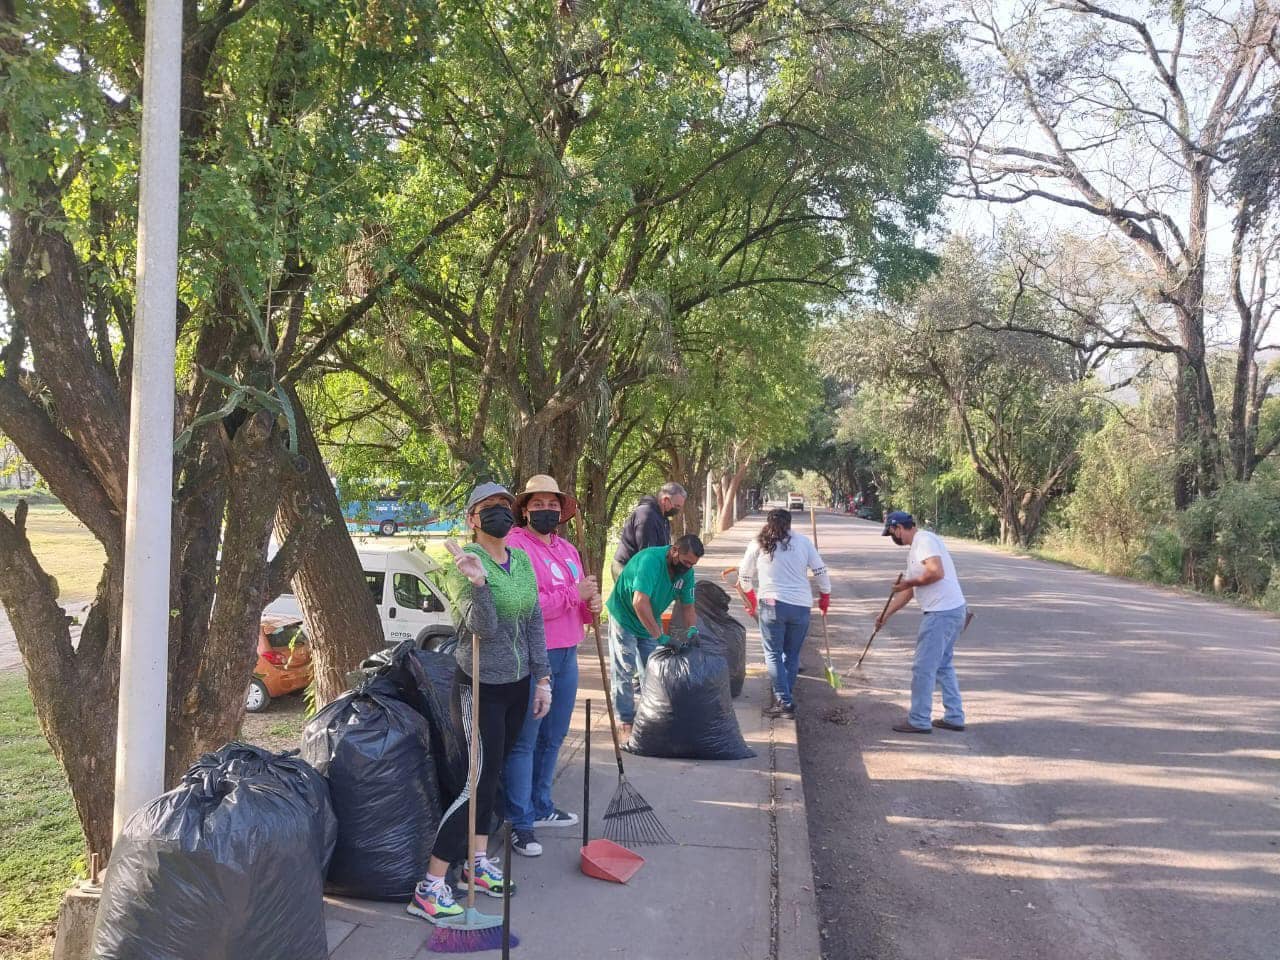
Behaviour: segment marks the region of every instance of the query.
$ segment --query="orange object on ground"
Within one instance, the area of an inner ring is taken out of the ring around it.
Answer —
[[[607,839],[594,839],[581,849],[581,870],[585,875],[595,878],[618,883],[626,883],[645,863],[644,858],[632,851]]]

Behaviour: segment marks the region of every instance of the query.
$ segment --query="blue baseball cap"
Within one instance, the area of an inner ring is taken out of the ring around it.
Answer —
[[[904,511],[892,511],[885,516],[885,524],[882,532],[882,536],[890,536],[890,527],[899,525],[912,528],[915,524],[912,515]]]

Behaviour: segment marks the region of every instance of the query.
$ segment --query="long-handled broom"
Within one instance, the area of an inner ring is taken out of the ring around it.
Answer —
[[[825,612],[821,612],[821,619],[825,650],[825,664],[826,680],[833,690],[841,690],[842,682],[840,677],[833,669],[831,658],[827,616]]]
[[[859,669],[873,641],[881,628],[879,624],[880,621],[878,617],[877,625],[874,629],[854,669]],[[883,617],[893,599],[894,592],[892,589],[882,609],[881,617]],[[894,582],[895,586],[903,580],[903,575],[899,574]]]
[[[443,922],[434,928],[426,948],[432,952],[461,953],[500,949],[503,942],[503,918],[482,913],[475,908],[476,885],[474,873],[477,841],[476,816],[480,728],[479,715],[479,639],[473,636],[471,642],[471,729],[468,780],[468,856],[467,867],[472,873],[472,882],[468,884],[467,906],[464,913],[455,920]],[[445,546],[456,560],[463,552],[455,541],[447,540]],[[517,943],[516,937],[510,936],[511,943]],[[508,878],[504,878],[504,887],[510,882]]]
[[[842,682],[840,677],[833,668],[831,657],[827,616],[825,612],[821,612],[821,618],[825,651],[825,666],[826,680],[833,690],[840,690]],[[818,550],[818,541],[816,519],[816,510],[811,507],[811,535],[815,550]]]

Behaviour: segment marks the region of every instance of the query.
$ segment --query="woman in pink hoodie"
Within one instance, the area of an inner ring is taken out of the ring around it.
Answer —
[[[585,576],[577,549],[556,531],[577,513],[577,499],[560,491],[557,482],[547,474],[531,477],[516,500],[517,527],[508,535],[508,544],[526,551],[533,564],[544,622],[553,696],[549,714],[538,720],[530,711],[505,763],[503,780],[506,798],[506,810],[513,829],[512,849],[525,856],[539,856],[543,850],[534,830],[539,827],[569,827],[578,823],[578,815],[556,808],[550,795],[558,754],[569,727],[575,703],[578,680],[577,646],[583,640],[584,628],[601,611],[602,603],[596,578]]]

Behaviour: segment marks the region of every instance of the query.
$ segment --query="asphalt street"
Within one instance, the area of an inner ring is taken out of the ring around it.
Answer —
[[[823,682],[820,625],[809,634],[801,686],[799,733],[825,956],[841,960],[1093,958],[1116,960],[1278,960],[1280,946],[1280,620],[1263,614],[955,541],[948,542],[976,620],[957,647],[956,663],[969,723],[964,733],[898,734],[889,728],[905,717],[918,608],[912,603],[879,635],[861,671],[851,669],[907,551],[879,536],[880,525],[820,513],[819,546],[834,576],[831,634],[836,669],[848,677],[838,694]]]

